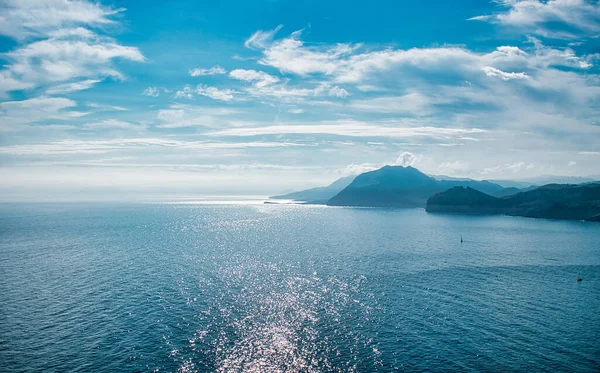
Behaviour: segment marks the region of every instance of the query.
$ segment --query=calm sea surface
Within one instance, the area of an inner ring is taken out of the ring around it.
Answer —
[[[249,372],[544,371],[600,372],[600,224],[503,217],[472,217],[428,214],[421,210],[356,209],[282,205],[109,204],[0,204],[0,372]]]

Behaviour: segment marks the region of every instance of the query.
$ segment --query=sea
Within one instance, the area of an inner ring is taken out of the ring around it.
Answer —
[[[343,208],[305,205],[189,201],[162,203],[5,203],[0,205],[0,372],[400,372],[600,372],[600,224],[500,216],[472,216],[429,214],[422,209]]]

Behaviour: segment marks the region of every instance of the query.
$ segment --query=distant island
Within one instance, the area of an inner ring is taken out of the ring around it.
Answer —
[[[316,204],[325,204],[333,197],[349,185],[355,179],[356,175],[343,177],[324,187],[318,187],[286,194],[268,197],[271,199],[284,200],[292,200]]]
[[[270,199],[283,199],[312,204],[323,204],[331,206],[425,208],[427,212],[437,212],[479,214],[498,214],[555,219],[570,219],[600,221],[600,184],[581,178],[575,180],[586,180],[585,184],[551,184],[538,187],[528,183],[505,183],[506,187],[494,182],[426,175],[417,169],[409,166],[386,166],[379,169],[352,176],[341,178],[328,186],[314,188],[272,197]]]
[[[462,213],[473,214],[499,214],[537,218],[600,221],[600,184],[594,183],[573,185],[550,184],[531,190],[500,198],[489,195],[468,187],[455,187],[435,195],[427,200],[426,212]]]

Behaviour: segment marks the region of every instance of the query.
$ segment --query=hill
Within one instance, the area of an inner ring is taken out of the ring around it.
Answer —
[[[477,191],[470,188],[453,188],[437,194],[428,199],[426,210],[430,212],[444,212],[482,214],[500,214],[538,218],[586,220],[598,220],[600,215],[600,184],[588,184],[574,185],[550,184],[528,191],[522,192],[502,198],[497,198]]]
[[[285,199],[315,203],[324,203],[344,189],[357,177],[353,175],[338,179],[328,186],[323,187],[319,187],[303,190],[283,195],[268,197],[272,199]]]

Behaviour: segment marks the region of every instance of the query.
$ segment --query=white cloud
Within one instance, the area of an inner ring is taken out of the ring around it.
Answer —
[[[293,134],[327,134],[343,136],[360,137],[389,137],[394,138],[417,137],[421,137],[444,138],[454,136],[460,136],[470,134],[479,134],[487,131],[476,128],[463,128],[419,127],[403,127],[376,125],[354,121],[339,121],[335,122],[325,122],[321,124],[287,124],[259,127],[230,128],[208,134],[215,136],[245,136],[268,135]]]
[[[395,162],[389,163],[371,163],[351,164],[343,168],[337,169],[335,172],[344,176],[357,175],[378,169],[387,165],[400,166],[406,167],[411,166],[418,162],[419,158],[410,152],[402,152],[398,157]]]
[[[287,38],[279,40],[267,45],[263,44],[260,48],[263,49],[263,58],[258,62],[264,65],[272,66],[284,72],[288,72],[303,76],[309,74],[318,72],[328,74],[335,72],[339,67],[339,60],[344,56],[348,55],[359,47],[346,44],[338,44],[337,46],[329,48],[323,50],[319,48],[305,47],[303,42],[299,38],[301,33],[297,31]]]
[[[311,74],[319,74],[332,77],[334,82],[352,83],[360,87],[378,87],[391,81],[416,83],[428,81],[428,74],[437,73],[453,76],[460,82],[476,79],[475,74],[482,69],[486,74],[504,79],[523,79],[535,75],[536,71],[552,68],[556,66],[564,66],[587,69],[592,66],[594,56],[578,57],[571,48],[557,49],[544,46],[536,38],[529,38],[529,43],[534,47],[531,54],[515,46],[504,45],[489,53],[478,53],[457,47],[449,47],[376,50],[360,53],[360,45],[339,44],[332,46],[322,45],[306,46],[300,39],[300,33],[296,32],[289,37],[274,41],[261,48],[262,57],[258,63],[276,68],[283,72],[304,76]],[[505,72],[511,70],[518,72]]]
[[[97,110],[94,111],[128,111],[129,109],[119,106],[113,105],[109,105],[94,103],[89,103],[85,105],[89,107]]]
[[[42,96],[31,99],[18,101],[0,102],[0,129],[7,130],[15,130],[19,129],[21,125],[52,119],[65,120],[80,117],[87,113],[74,110],[70,110],[78,105],[75,101],[65,98],[58,98]]]
[[[229,76],[234,79],[241,80],[247,82],[252,82],[255,87],[260,88],[273,84],[279,81],[279,78],[273,76],[261,71],[237,69],[230,72]]]
[[[313,91],[315,96],[319,96],[326,95],[333,97],[345,98],[349,96],[349,92],[343,88],[338,86],[334,86],[330,83],[326,82],[321,82],[315,87]]]
[[[449,122],[464,127],[504,128],[509,131],[527,128],[548,128],[547,140],[551,133],[564,132],[567,122],[571,132],[577,131],[586,132],[593,131],[585,124],[598,122],[597,98],[600,94],[600,79],[591,66],[598,57],[594,55],[579,56],[571,48],[555,48],[546,46],[533,37],[522,46],[502,45],[489,52],[479,53],[460,47],[445,46],[434,48],[392,49],[364,51],[357,45],[303,44],[298,33],[284,39],[272,41],[262,49],[260,63],[303,77],[311,75],[310,80],[305,79],[302,85],[293,80],[259,89],[253,87],[245,91],[267,103],[267,98],[281,103],[329,108],[327,112],[338,115],[377,115],[411,117],[419,120],[421,126],[444,126]],[[357,93],[357,98],[347,103],[310,98],[327,96],[335,83],[354,85],[359,90],[363,87],[376,87],[367,94]],[[462,141],[442,141],[443,146],[450,144],[461,145]],[[312,89],[305,84],[316,82]],[[580,73],[583,69],[587,70],[586,75]],[[326,84],[317,79],[327,79]],[[508,81],[519,84],[504,84]]]
[[[475,16],[468,19],[468,20],[475,21],[486,21],[494,17],[490,15],[481,15],[479,16]]]
[[[521,72],[515,73],[517,72],[505,72],[496,68],[488,66],[487,66],[482,69],[488,77],[497,77],[505,81],[507,81],[513,79],[527,79],[528,77],[525,73]]]
[[[343,168],[337,169],[335,172],[344,176],[358,175],[367,172],[372,171],[378,169],[383,166],[379,164],[367,163],[363,163],[361,164],[351,164]]]
[[[106,119],[99,122],[85,123],[87,124],[81,125],[83,129],[93,130],[97,129],[101,130],[118,129],[124,130],[125,129],[133,130],[131,129],[137,130],[145,128],[145,126],[132,123],[120,120],[114,119]]]
[[[237,91],[230,89],[219,89],[215,87],[199,84],[195,89],[188,85],[184,86],[181,90],[176,91],[174,98],[181,98],[192,99],[196,95],[208,97],[215,100],[224,101],[230,101],[235,97],[233,96]]]
[[[0,15],[0,34],[20,40],[34,36],[39,37],[54,34],[59,30],[80,25],[99,26],[113,24],[114,22],[110,17],[125,10],[121,8],[117,9],[103,6],[97,3],[81,0],[48,0],[40,1],[18,0],[3,0]],[[78,28],[73,30],[82,31]]]
[[[89,79],[87,80],[57,85],[48,89],[46,93],[50,95],[65,94],[78,91],[85,90],[92,88],[95,84],[100,82],[100,80],[94,79]]]
[[[506,169],[510,171],[515,173],[518,172],[522,170],[529,170],[535,168],[535,165],[532,163],[518,162],[511,165],[506,166]]]
[[[98,34],[88,28],[117,23],[108,17],[124,10],[104,7],[98,4],[80,0],[68,0],[28,1],[7,0],[2,3],[0,15],[0,33],[17,39],[19,44],[16,48],[3,54],[3,58],[6,62],[4,69],[0,71],[0,94],[5,96],[7,92],[44,86],[49,86],[50,91],[59,83],[65,83],[58,90],[77,90],[81,85],[72,81],[77,80],[89,82],[110,77],[121,79],[125,77],[112,65],[117,59],[142,62],[146,59],[137,48],[120,45],[112,38]],[[26,42],[31,38],[36,38],[31,43]]]
[[[12,76],[11,72],[5,70],[0,72],[0,98],[7,96],[7,92],[22,90],[33,88],[35,84],[33,82],[29,82],[23,81]]]
[[[211,127],[222,126],[232,120],[232,116],[236,115],[238,111],[227,108],[218,108],[195,106],[189,105],[175,104],[166,109],[158,110],[157,117],[160,123],[156,127],[163,128],[201,127]]]
[[[333,96],[341,98],[346,98],[349,94],[345,89],[338,86],[335,86],[331,88],[328,93],[329,96]]]
[[[156,87],[148,87],[143,91],[142,95],[152,97],[158,97],[160,94],[160,92],[158,88]]]
[[[59,29],[54,31],[48,32],[48,37],[56,39],[65,39],[71,37],[78,37],[84,39],[92,39],[97,38],[97,34],[90,30],[83,27],[78,27],[74,28],[69,28]]]
[[[296,146],[303,146],[305,145],[289,142],[231,142],[209,141],[187,141],[159,138],[119,138],[108,140],[64,140],[46,143],[30,144],[23,144],[4,146],[0,146],[0,154],[46,156],[76,154],[99,154],[123,151],[126,150],[144,150],[150,148],[178,151],[176,150],[205,150],[228,149],[259,148],[274,148]]]
[[[98,34],[89,28],[94,28],[98,31],[106,31],[106,25],[118,24],[110,17],[125,10],[117,9],[82,0],[58,0],[36,1],[6,0],[0,4],[0,34],[15,38],[18,43],[18,47],[3,54],[3,58],[6,62],[0,73],[0,96],[6,96],[7,92],[47,87],[49,94],[67,93],[90,88],[93,81],[100,81],[107,77],[122,79],[125,77],[114,67],[114,60],[125,60],[142,62],[146,59],[137,48],[120,45],[112,38]]]
[[[462,48],[452,47],[441,47],[437,48],[415,48],[404,50],[389,49],[385,50],[355,54],[341,60],[336,71],[331,72],[339,82],[356,83],[364,83],[369,77],[383,74],[382,79],[389,78],[386,74],[392,71],[396,71],[400,68],[410,68],[420,72],[433,71],[441,71],[463,73],[472,70],[472,65],[477,62],[478,56],[473,53]]]
[[[572,167],[576,165],[578,163],[574,161],[569,161],[568,164],[569,167]]]
[[[531,163],[527,163],[522,161],[511,164],[498,165],[493,167],[487,167],[480,171],[480,175],[488,175],[509,172],[513,174],[517,174],[535,168],[535,164]]]
[[[302,76],[318,73],[334,76],[337,81],[358,83],[362,81],[366,75],[375,71],[385,71],[401,64],[408,64],[425,67],[432,64],[439,64],[451,67],[456,60],[460,60],[462,65],[465,59],[477,59],[462,48],[434,48],[402,50],[386,49],[388,50],[360,53],[355,53],[361,48],[361,44],[338,44],[334,46],[307,46],[300,40],[301,32],[295,32],[289,37],[261,45],[263,57],[259,60],[261,64],[274,67],[283,72],[291,73]]]
[[[499,3],[507,9],[496,14],[473,17],[469,20],[488,21],[533,32],[547,37],[562,38],[572,38],[577,36],[573,33],[596,34],[600,31],[600,7],[595,1],[579,0],[500,0]],[[563,24],[562,28],[557,28],[557,24]]]
[[[174,98],[183,98],[192,99],[194,96],[194,91],[192,87],[188,85],[186,85],[180,90],[176,91]]]
[[[411,114],[417,116],[422,116],[431,114],[432,108],[434,103],[440,103],[440,99],[435,99],[424,95],[418,92],[412,92],[401,96],[387,96],[368,99],[354,100],[350,102],[350,107],[356,110],[368,112],[391,113],[400,113]]]
[[[110,67],[109,63],[112,59],[119,58],[140,62],[145,61],[144,57],[137,48],[120,45],[109,39],[84,40],[80,39],[47,39],[32,43],[5,54],[6,58],[12,62],[8,67],[8,71],[26,81],[45,82],[62,81],[84,76],[110,76],[121,78],[122,74]]]
[[[438,165],[437,170],[441,173],[445,175],[451,175],[462,174],[466,173],[469,169],[469,164],[459,161],[447,161],[449,162],[444,162]]]
[[[215,65],[215,66],[209,69],[200,68],[196,68],[189,71],[189,74],[194,77],[208,75],[216,75],[225,74],[226,70],[222,67],[218,65]]]
[[[260,49],[264,48],[270,43],[274,36],[282,27],[282,25],[278,25],[275,29],[269,31],[265,31],[261,30],[255,32],[250,38],[246,40],[244,44],[246,48]]]
[[[304,88],[292,88],[287,86],[287,84],[275,84],[273,85],[268,85],[260,88],[254,86],[246,88],[245,91],[250,95],[256,97],[268,97],[273,98],[279,101],[290,103],[296,103],[303,98],[314,95],[315,93],[314,89]]]
[[[413,153],[404,151],[400,154],[397,159],[395,163],[395,165],[399,165],[404,167],[411,166],[417,162],[418,158]]]
[[[592,67],[592,61],[599,57],[595,53],[584,58],[577,56],[574,50],[570,48],[558,49],[543,45],[541,41],[533,37],[529,37],[528,42],[533,45],[533,57],[526,59],[530,67],[546,68],[554,66],[564,66],[582,69],[587,69]]]
[[[159,111],[157,117],[162,123],[156,126],[160,128],[176,128],[200,126],[213,126],[215,121],[214,116],[201,113],[190,113],[189,111],[182,109],[165,109]]]
[[[229,89],[219,89],[215,87],[208,86],[202,85],[198,85],[196,89],[196,93],[200,95],[208,97],[216,100],[225,101],[229,101],[233,99],[233,95],[236,91]]]

